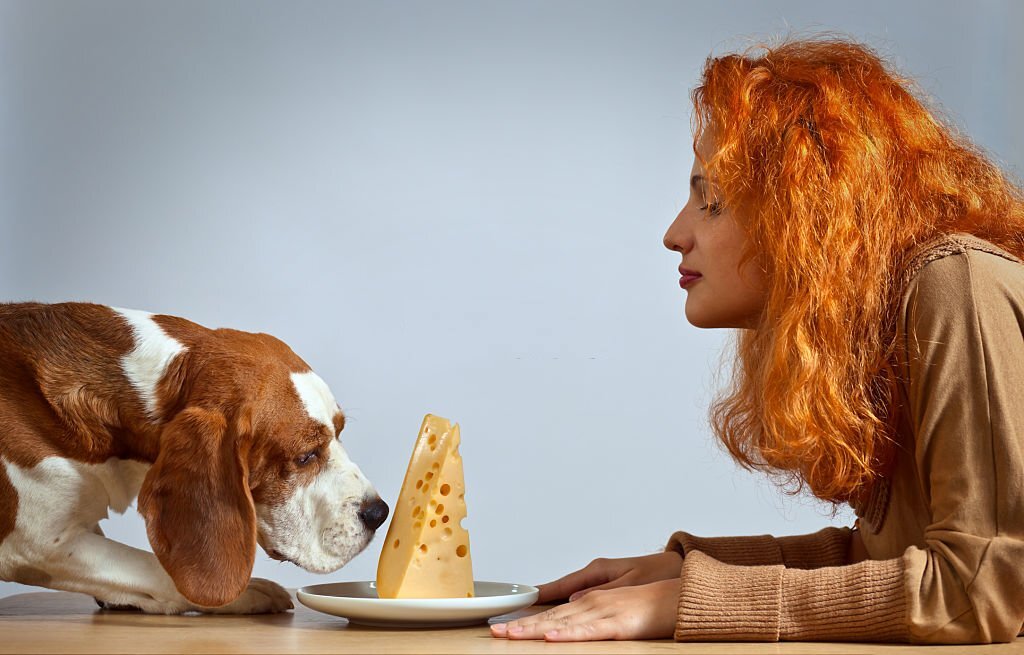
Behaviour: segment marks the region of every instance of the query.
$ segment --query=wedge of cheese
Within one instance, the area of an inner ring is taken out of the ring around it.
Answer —
[[[377,593],[380,598],[447,598],[472,597],[474,589],[468,532],[460,525],[466,515],[465,492],[462,459],[458,451],[461,442],[458,423],[452,426],[448,420],[428,414],[423,421],[380,556],[377,572]]]

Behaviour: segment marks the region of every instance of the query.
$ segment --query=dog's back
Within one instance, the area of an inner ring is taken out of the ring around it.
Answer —
[[[120,316],[109,307],[83,303],[44,304],[42,303],[0,304],[0,424],[4,433],[0,437],[0,456],[24,466],[33,464],[46,455],[57,455],[87,462],[101,462],[112,456],[127,455],[125,439],[128,433],[141,436],[149,432],[142,408],[122,368],[122,358],[133,349],[133,337]]]

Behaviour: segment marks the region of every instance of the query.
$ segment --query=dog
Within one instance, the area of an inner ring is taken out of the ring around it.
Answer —
[[[92,595],[102,607],[137,609],[154,614],[280,612],[293,607],[288,592],[274,582],[251,577],[257,543],[272,557],[317,573],[335,571],[364,549],[387,517],[388,508],[338,440],[346,419],[327,385],[287,345],[272,336],[227,329],[209,329],[182,318],[84,303],[0,305],[0,579]],[[153,552],[138,550],[104,537],[98,525],[110,509],[122,514],[136,498]]]

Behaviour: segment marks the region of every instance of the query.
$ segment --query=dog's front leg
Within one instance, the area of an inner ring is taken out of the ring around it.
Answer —
[[[129,605],[114,605],[116,604],[106,602],[94,597],[94,600],[101,609],[121,611],[140,611],[140,608]],[[102,537],[104,534],[98,523],[91,527],[92,532]]]
[[[234,614],[280,612],[293,606],[288,592],[274,582],[253,577],[244,592],[232,602],[220,607],[201,607],[190,602],[177,591],[172,580],[154,554],[119,543],[90,531],[81,531],[69,535],[50,546],[45,560],[22,569],[33,571],[30,583],[50,588],[89,594],[105,605],[117,607],[134,607],[148,613],[177,614],[191,611]]]

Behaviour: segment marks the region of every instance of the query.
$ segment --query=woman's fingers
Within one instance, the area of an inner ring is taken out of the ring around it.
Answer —
[[[501,625],[492,626],[492,636],[513,639],[545,639],[551,641],[575,641],[609,639],[653,639],[671,637],[676,623],[680,580],[670,579],[644,585],[625,587],[586,594],[583,598],[538,614]]]
[[[552,582],[540,585],[538,589],[540,593],[537,602],[539,604],[549,603],[555,600],[566,599],[575,592],[608,582],[610,578],[606,561],[599,558],[584,568],[569,574]]]
[[[583,597],[592,592],[629,586],[633,584],[629,575],[625,575],[600,585],[587,588],[581,589],[571,594],[568,599],[570,602],[582,599]]]
[[[492,635],[504,637],[510,639],[525,639],[530,640],[543,639],[545,634],[555,630],[565,629],[574,624],[587,621],[591,618],[590,613],[576,606],[569,611],[558,612],[550,611],[515,621],[506,624],[501,634],[495,634],[494,628],[498,626],[492,626]],[[570,604],[555,609],[562,609],[571,608]]]
[[[619,639],[621,627],[619,621],[615,618],[604,618],[585,622],[572,623],[563,628],[553,630],[544,634],[545,641],[579,641],[612,640]]]
[[[581,641],[615,639],[622,633],[622,618],[614,615],[607,616],[607,608],[598,607],[582,608],[582,603],[575,603],[555,609],[578,607],[576,611],[548,611],[500,626],[492,626],[492,636],[516,640]]]
[[[493,637],[503,638],[507,636],[507,623],[499,623],[495,624],[490,624],[490,630]]]

